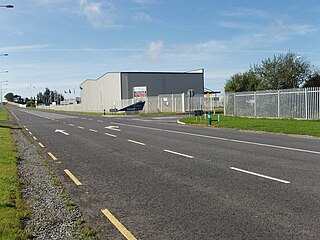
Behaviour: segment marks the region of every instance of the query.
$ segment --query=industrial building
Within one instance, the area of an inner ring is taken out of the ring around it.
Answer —
[[[122,108],[126,99],[137,99],[145,97],[152,97],[169,94],[178,94],[187,93],[188,89],[193,89],[196,94],[203,94],[204,90],[204,72],[203,69],[187,72],[113,72],[107,73],[95,80],[89,79],[80,84],[81,94],[81,103],[84,109],[104,109],[108,110],[114,108]]]

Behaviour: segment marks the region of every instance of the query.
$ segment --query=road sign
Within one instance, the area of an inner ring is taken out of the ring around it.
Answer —
[[[189,89],[187,92],[188,96],[190,97],[194,97],[195,95],[195,91],[193,89]]]

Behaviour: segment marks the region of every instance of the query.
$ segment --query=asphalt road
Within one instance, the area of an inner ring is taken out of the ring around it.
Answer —
[[[30,137],[48,157],[78,206],[84,213],[87,220],[100,231],[101,239],[251,239],[320,239],[320,139],[261,133],[178,125],[174,116],[152,117],[98,117],[46,112],[23,109],[11,108],[19,123]]]

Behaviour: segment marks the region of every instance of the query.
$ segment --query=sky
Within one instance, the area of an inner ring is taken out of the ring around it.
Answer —
[[[251,66],[277,54],[292,52],[307,59],[316,67],[320,67],[320,1],[314,0],[161,0],[0,0],[0,5],[13,4],[14,9],[0,8],[0,83],[5,93],[10,92],[26,97],[35,96],[39,91],[43,92],[46,87],[62,93],[71,90],[72,94],[66,94],[66,98],[80,95],[79,84],[87,79],[95,79],[108,72],[135,71],[173,71],[183,72],[203,68],[205,72],[205,87],[218,91],[223,91],[226,80],[236,73],[247,71]],[[9,56],[1,56],[7,52]],[[7,87],[3,81],[8,81]]]

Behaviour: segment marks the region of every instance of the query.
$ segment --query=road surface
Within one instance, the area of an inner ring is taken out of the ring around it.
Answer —
[[[37,111],[26,109],[10,108],[26,133],[49,159],[75,202],[83,212],[86,218],[100,233],[101,239],[320,239],[320,140],[315,138],[248,132],[226,129],[206,128],[176,124],[176,118],[171,116],[147,117],[99,117]]]

